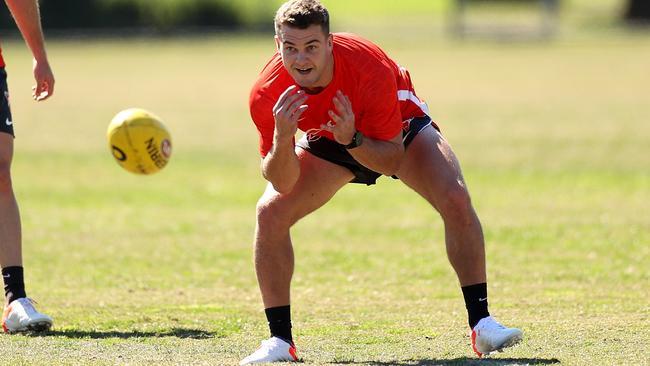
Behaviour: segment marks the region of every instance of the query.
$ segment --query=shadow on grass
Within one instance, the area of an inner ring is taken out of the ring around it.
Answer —
[[[214,334],[203,330],[179,328],[174,328],[170,330],[158,332],[134,331],[96,331],[92,330],[88,331],[82,330],[54,330],[37,333],[25,333],[25,335],[35,337],[62,337],[78,339],[98,339],[117,338],[121,339],[142,338],[158,338],[171,337],[197,339],[202,339],[215,338]]]
[[[501,358],[497,359],[485,358],[480,359],[474,358],[462,357],[461,358],[436,360],[436,359],[407,360],[401,361],[380,362],[376,361],[335,361],[334,364],[355,365],[386,366],[446,366],[463,365],[486,366],[528,365],[544,365],[559,364],[560,360],[553,358],[549,359],[533,358]]]

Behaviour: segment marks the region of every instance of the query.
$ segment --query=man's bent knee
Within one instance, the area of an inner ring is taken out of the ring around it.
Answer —
[[[441,215],[444,219],[459,220],[464,222],[470,220],[474,215],[471,201],[469,193],[464,183],[458,182],[449,186],[438,207]]]
[[[258,201],[256,209],[258,230],[262,232],[271,231],[277,232],[283,230],[288,230],[292,224],[291,220],[288,214],[288,210],[285,209],[277,199],[269,198],[265,195]]]

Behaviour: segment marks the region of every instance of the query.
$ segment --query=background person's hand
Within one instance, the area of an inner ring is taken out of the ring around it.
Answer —
[[[38,101],[42,101],[47,99],[53,94],[55,81],[53,73],[48,62],[46,61],[38,61],[34,58],[33,65],[33,72],[36,83],[32,88],[32,93],[34,100]]]

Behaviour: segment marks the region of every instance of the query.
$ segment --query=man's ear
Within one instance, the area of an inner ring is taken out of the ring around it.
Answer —
[[[329,49],[331,51],[333,47],[333,36],[331,32],[328,36],[327,42],[327,46]]]
[[[275,35],[274,38],[276,44],[276,48],[279,52],[280,51],[281,45],[281,41],[279,37],[277,36],[279,35]]]

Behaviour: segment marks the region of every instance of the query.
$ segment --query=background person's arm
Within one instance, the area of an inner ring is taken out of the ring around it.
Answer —
[[[26,43],[32,52],[33,58],[33,71],[36,84],[33,88],[33,95],[35,100],[39,101],[44,100],[53,94],[54,82],[54,77],[48,61],[45,46],[38,5],[37,0],[5,0],[6,3]]]

